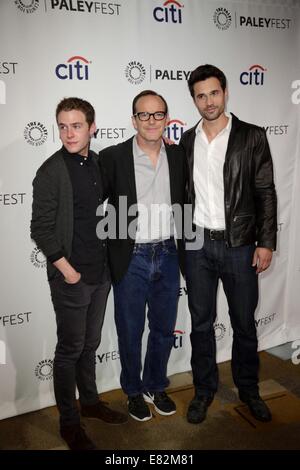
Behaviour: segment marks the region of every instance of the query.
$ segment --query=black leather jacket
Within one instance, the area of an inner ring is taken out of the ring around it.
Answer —
[[[224,188],[224,200],[227,244],[230,248],[257,242],[257,246],[276,249],[277,215],[277,200],[273,177],[273,165],[270,150],[264,129],[255,125],[241,121],[232,114],[232,125],[227,148],[223,170]],[[184,148],[188,165],[187,202],[192,204],[194,212],[195,194],[193,175],[195,130],[198,124],[185,132],[181,138],[180,145]]]

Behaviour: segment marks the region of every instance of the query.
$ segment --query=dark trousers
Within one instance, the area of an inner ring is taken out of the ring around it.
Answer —
[[[134,252],[127,272],[120,282],[114,284],[115,316],[118,338],[121,364],[122,368],[120,380],[122,388],[127,395],[135,395],[148,391],[152,392],[165,390],[169,383],[167,376],[167,366],[174,339],[173,334],[176,322],[179,286],[179,271],[177,251],[174,240],[172,239],[156,243],[135,244]],[[142,377],[141,379],[142,361],[142,338],[144,330],[146,303],[148,308],[149,333]]]
[[[231,364],[234,383],[241,392],[248,394],[258,394],[258,373],[259,363],[257,349],[257,338],[254,314],[258,301],[258,281],[255,268],[251,266],[255,245],[250,245],[233,248],[228,248],[224,240],[214,242],[205,236],[203,248],[186,252],[186,279],[189,307],[192,320],[192,330],[191,335],[192,355],[191,362],[194,385],[197,392],[202,395],[213,396],[218,386],[218,371],[216,361],[216,346],[214,330],[214,324],[216,317],[216,298],[219,279],[221,279],[228,304],[231,323],[233,331],[232,358]]]
[[[60,427],[77,424],[81,421],[76,403],[76,384],[78,389],[80,404],[85,405],[92,405],[98,402],[98,394],[96,385],[95,362],[95,354],[100,342],[107,298],[110,288],[110,281],[97,285],[87,285],[81,280],[75,284],[67,284],[61,276],[50,281],[51,295],[56,315],[57,329],[57,343],[55,352],[53,373],[55,398],[60,415]]]

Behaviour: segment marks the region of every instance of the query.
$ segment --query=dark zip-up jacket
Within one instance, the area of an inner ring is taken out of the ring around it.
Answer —
[[[242,121],[232,114],[232,125],[227,148],[223,170],[224,190],[224,202],[227,244],[232,248],[257,242],[257,246],[269,248],[275,251],[276,247],[277,217],[277,201],[273,175],[273,165],[269,146],[265,132],[263,128]],[[184,148],[188,166],[187,195],[187,202],[192,204],[194,212],[195,202],[195,193],[193,176],[195,131],[198,124],[184,133],[179,144]]]

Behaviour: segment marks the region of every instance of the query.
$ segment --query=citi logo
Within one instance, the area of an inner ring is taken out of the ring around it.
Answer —
[[[154,8],[153,12],[153,16],[155,20],[159,22],[172,23],[182,23],[182,12],[181,8],[184,7],[178,1],[174,0],[168,0],[164,2],[162,7],[158,7]]]
[[[89,80],[89,70],[88,66],[90,63],[88,60],[81,56],[74,56],[68,59],[66,64],[58,64],[55,69],[56,76],[62,80],[71,80],[75,79],[82,80]]]
[[[183,336],[185,333],[184,331],[178,330],[174,330],[173,334],[174,336],[174,341],[173,346],[175,349],[182,348],[183,344]]]
[[[263,85],[264,83],[264,72],[268,71],[260,65],[256,64],[250,67],[248,71],[242,72],[240,76],[240,81],[242,85]]]
[[[172,119],[174,120],[170,120],[167,124],[166,131],[167,138],[178,143],[182,136],[184,131],[184,127],[186,126],[186,123],[178,119]]]

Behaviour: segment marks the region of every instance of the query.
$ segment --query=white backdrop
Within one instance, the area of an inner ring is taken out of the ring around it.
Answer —
[[[57,103],[64,97],[75,95],[91,101],[96,110],[98,131],[97,138],[92,141],[92,148],[96,151],[130,137],[133,133],[130,117],[132,98],[143,89],[155,89],[167,99],[170,110],[170,123],[166,133],[177,142],[183,131],[199,120],[186,84],[189,72],[202,63],[212,63],[224,70],[229,82],[229,109],[242,119],[265,127],[273,155],[279,204],[278,248],[271,268],[260,277],[261,298],[256,314],[260,350],[300,338],[299,303],[300,251],[297,243],[300,232],[299,198],[300,190],[299,143],[300,63],[299,57],[300,33],[300,0],[181,0],[118,0],[111,2],[72,0],[0,0],[0,193],[1,229],[0,262],[1,278],[0,332],[0,419],[48,406],[53,404],[52,365],[56,337],[55,320],[46,279],[45,259],[29,238],[32,195],[31,183],[37,169],[60,145],[54,116]],[[97,354],[97,377],[100,392],[118,388],[120,367],[113,315],[113,303],[110,295],[103,332],[103,338]],[[185,284],[182,280],[179,296],[179,310],[168,374],[190,370],[190,325]],[[229,360],[232,334],[224,294],[220,287],[218,299],[218,315],[215,326],[219,361]]]

